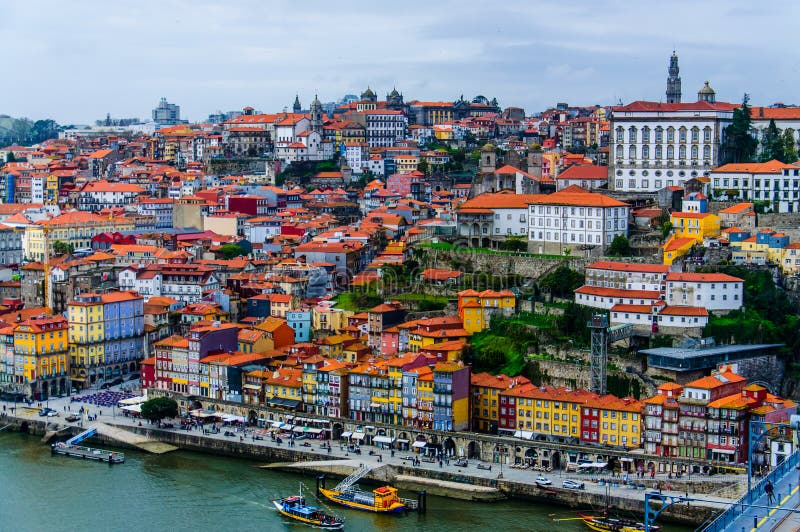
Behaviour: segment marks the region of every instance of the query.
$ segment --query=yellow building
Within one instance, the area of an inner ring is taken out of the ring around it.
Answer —
[[[78,374],[79,368],[84,369],[98,367],[104,363],[104,307],[103,302],[99,294],[83,294],[68,304],[69,332],[69,348],[72,365],[72,378],[76,380],[80,378]]]
[[[293,368],[281,368],[270,375],[265,379],[264,388],[266,403],[285,408],[296,408],[302,401],[302,370]]]
[[[262,331],[251,329],[241,329],[238,333],[238,351],[245,353],[263,353],[271,349],[274,345]]]
[[[469,334],[488,328],[492,314],[498,314],[507,316],[513,314],[516,309],[516,298],[513,292],[505,290],[501,291],[486,290],[480,293],[471,289],[458,292],[458,313],[463,322],[464,328]]]
[[[134,229],[134,221],[123,217],[103,216],[89,212],[79,211],[69,211],[48,220],[43,220],[26,228],[23,244],[25,257],[30,260],[43,260],[45,253],[45,231],[48,231],[49,247],[48,254],[54,255],[53,245],[56,241],[72,246],[76,249],[91,248],[91,239],[98,234],[106,232],[129,231]]]
[[[320,348],[321,355],[327,358],[339,358],[343,353],[346,347],[354,342],[354,338],[348,334],[339,334],[325,337],[315,342]]]
[[[714,214],[701,212],[673,212],[670,217],[674,234],[677,238],[692,238],[701,243],[702,243],[704,238],[715,237],[719,236],[720,232],[720,217]]]
[[[581,425],[581,407],[593,394],[583,390],[570,390],[548,386],[527,385],[509,389],[501,393],[501,408],[511,405],[515,410],[515,417],[511,416],[504,418],[501,414],[499,422],[499,429],[510,431],[519,431],[563,437],[579,438]]]
[[[530,384],[530,380],[521,376],[512,378],[502,374],[494,375],[487,373],[476,373],[471,375],[471,386],[472,414],[471,419],[473,431],[495,434],[498,428],[499,394],[504,391]]]
[[[409,350],[413,352],[418,352],[428,348],[433,348],[438,344],[455,341],[467,342],[472,333],[462,328],[456,329],[449,329],[427,330],[423,327],[418,327],[411,331],[409,337]]]
[[[419,157],[411,155],[395,155],[394,158],[396,165],[396,172],[400,174],[404,174],[412,172],[416,170],[419,164]]]
[[[57,394],[64,394],[70,392],[70,362],[68,354],[68,321],[62,316],[51,317],[42,315],[14,324],[14,354],[23,358],[23,380],[25,385],[26,395],[36,400],[42,400]]]
[[[670,265],[678,258],[686,255],[697,242],[694,238],[683,238],[671,237],[665,244],[663,250],[663,264]]]
[[[414,370],[419,376],[417,380],[416,417],[415,425],[421,428],[433,428],[434,410],[433,406],[434,398],[434,384],[433,371],[428,367],[422,367]]]
[[[312,309],[312,329],[319,331],[323,331],[338,332],[344,330],[348,324],[347,318],[355,313],[341,309],[331,307],[333,306],[319,304]]]
[[[433,390],[435,409],[434,408],[433,426],[434,430],[451,431],[457,431],[469,429],[470,403],[470,367],[459,363],[442,362],[437,364],[433,368]]]
[[[784,248],[783,247],[780,262],[780,267],[784,274],[788,275],[797,274],[800,270],[800,242],[792,242]]]
[[[618,398],[612,395],[606,395],[591,400],[584,404],[583,409],[597,410],[599,434],[599,443],[630,448],[640,447],[642,443],[642,413],[645,404],[630,397],[624,398]]]

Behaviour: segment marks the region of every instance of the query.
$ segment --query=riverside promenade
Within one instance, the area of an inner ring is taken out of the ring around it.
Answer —
[[[365,445],[359,455],[350,452],[337,441],[330,441],[331,449],[327,450],[327,440],[296,440],[291,448],[286,438],[280,443],[269,438],[255,439],[257,433],[252,429],[234,431],[234,436],[226,436],[224,428],[220,433],[205,433],[199,429],[160,428],[145,421],[120,415],[119,409],[100,408],[63,398],[49,400],[49,407],[60,413],[57,417],[39,417],[37,406],[29,407],[17,402],[15,413],[10,411],[14,403],[0,402],[6,416],[0,423],[0,428],[12,420],[18,425],[25,420],[42,432],[74,433],[97,424],[115,428],[118,432],[98,435],[103,442],[130,446],[119,433],[135,435],[140,443],[155,442],[187,450],[254,459],[270,464],[274,468],[306,474],[326,474],[333,477],[346,476],[362,463],[370,466],[373,472],[366,477],[374,482],[390,482],[402,489],[416,490],[424,489],[433,494],[468,500],[487,501],[508,497],[529,499],[574,509],[601,509],[607,498],[611,506],[625,512],[642,513],[644,489],[631,489],[607,475],[569,473],[562,470],[544,473],[470,459],[466,467],[457,466],[454,460],[438,462],[413,462],[413,458],[420,456],[410,451],[395,451],[394,456],[387,450]],[[692,503],[691,507],[677,507],[666,512],[663,518],[686,523],[699,524],[731,503],[733,499],[706,493],[701,498],[714,502]],[[686,495],[687,491],[665,490],[669,480],[658,474],[656,478],[636,481],[652,488],[658,483],[664,494]],[[95,420],[69,423],[64,419],[67,414],[77,411],[81,406]],[[568,478],[583,482],[586,489],[580,491],[563,489],[561,483]],[[545,475],[553,484],[545,487],[537,485],[536,478]],[[570,515],[569,510],[564,510],[559,516]]]

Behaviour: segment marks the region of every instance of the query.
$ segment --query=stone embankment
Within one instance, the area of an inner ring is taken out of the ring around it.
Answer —
[[[431,463],[413,467],[405,456],[389,456],[388,451],[380,450],[372,455],[336,457],[329,454],[316,442],[308,447],[279,445],[266,441],[247,440],[243,437],[223,437],[219,435],[207,435],[198,431],[164,430],[145,425],[116,424],[106,419],[103,424],[112,429],[101,430],[93,439],[108,445],[143,449],[141,442],[160,442],[165,445],[191,451],[257,460],[272,463],[269,468],[317,476],[344,477],[351,473],[362,463],[369,463],[373,468],[366,480],[372,483],[390,483],[403,490],[426,491],[430,494],[466,500],[487,502],[505,498],[516,498],[575,509],[601,508],[607,503],[620,512],[642,514],[644,490],[613,486],[609,490],[585,476],[586,489],[579,491],[560,488],[561,472],[549,473],[554,482],[552,486],[538,486],[534,480],[538,474],[507,467],[501,471],[498,464],[491,464],[494,470],[478,468],[474,461],[467,467]],[[673,506],[664,512],[660,520],[698,525],[730,503],[729,499],[704,495],[704,499],[718,502]],[[63,436],[79,433],[83,428],[75,426],[63,427],[63,423],[49,419],[32,419],[28,417],[5,417],[2,426],[35,434],[57,433]],[[670,494],[683,495],[683,487],[676,484]],[[649,488],[656,487],[657,481],[639,481]],[[696,492],[712,491],[695,485]],[[335,454],[343,454],[344,450],[337,448]],[[659,488],[666,485],[662,479]]]

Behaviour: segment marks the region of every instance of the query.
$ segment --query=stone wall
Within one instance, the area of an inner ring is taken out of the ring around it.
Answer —
[[[482,253],[471,251],[467,248],[461,248],[454,251],[430,250],[431,268],[440,268],[449,269],[457,265],[467,265],[475,272],[486,272],[491,274],[502,275],[516,274],[531,279],[537,279],[563,264],[575,270],[582,272],[587,264],[592,263],[593,259],[577,257],[552,258],[510,253]]]
[[[227,159],[222,158],[218,159],[209,159],[206,165],[206,172],[210,175],[231,175],[254,174],[264,174],[267,160],[263,158],[243,158]]]

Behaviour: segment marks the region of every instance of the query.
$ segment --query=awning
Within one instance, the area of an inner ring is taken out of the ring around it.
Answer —
[[[367,430],[375,430],[375,427],[373,426],[365,426],[364,428]]]
[[[525,439],[529,440],[533,439],[533,432],[527,431],[518,430],[514,432],[514,437],[517,438]]]
[[[323,431],[323,429],[316,428],[310,427],[306,427],[304,432],[306,433],[315,434],[321,434]]]
[[[392,444],[394,441],[394,439],[390,437],[384,436],[374,436],[373,439],[373,443],[379,443]]]
[[[423,448],[426,446],[427,442],[423,441],[415,441],[412,445],[413,448]]]
[[[380,408],[381,406],[381,404],[372,402],[374,403],[370,403],[370,407],[373,408]]]
[[[341,435],[342,438],[348,438],[352,436],[352,432],[348,432],[343,432]]]
[[[122,410],[135,413],[141,413],[141,405],[136,404],[138,405],[132,405],[122,406],[121,409]]]
[[[270,425],[275,428],[279,428],[284,424],[278,421],[272,421]]]
[[[409,440],[405,439],[398,439],[396,441],[399,443],[409,444]]]
[[[258,385],[252,384],[246,384],[242,386],[244,389],[255,390],[259,390],[262,388]]]
[[[362,440],[365,438],[366,434],[362,432],[357,432],[352,435],[352,437],[353,439],[358,440]]]
[[[123,399],[118,402],[118,405],[122,406],[127,405],[133,405],[143,403],[147,401],[146,397],[142,396],[138,396],[140,397],[134,397],[126,399]]]
[[[293,428],[293,432],[300,433],[304,432],[305,428],[305,427],[298,426],[294,426]]]
[[[603,468],[607,466],[607,463],[603,462],[591,462],[593,463],[588,463],[581,464],[577,467],[579,468]]]
[[[711,449],[712,453],[729,454],[735,454],[735,450],[729,449]]]
[[[247,420],[242,416],[240,416],[228,414],[224,414],[222,417],[222,421],[225,422],[236,422],[243,423]]]

